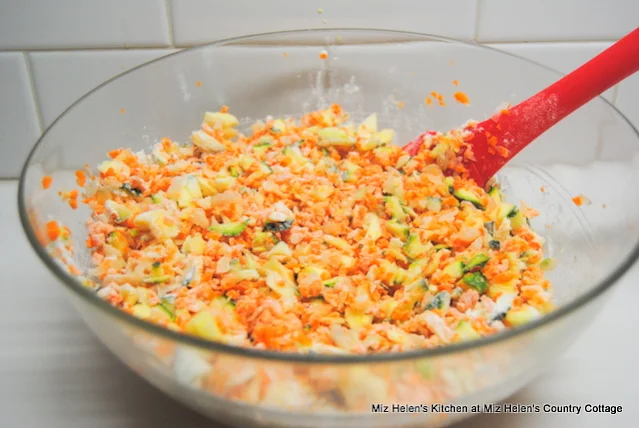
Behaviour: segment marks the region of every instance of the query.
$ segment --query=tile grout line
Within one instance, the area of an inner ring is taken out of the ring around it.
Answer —
[[[168,28],[169,36],[169,44],[171,48],[175,48],[175,40],[174,29],[173,18],[172,13],[171,0],[165,0],[165,10]]]
[[[22,52],[25,61],[31,94],[32,99],[34,103],[35,113],[36,111],[36,117],[41,135],[45,129],[40,106],[39,100],[37,94],[37,90],[36,86],[32,67],[31,60],[27,52]]]
[[[60,52],[90,52],[97,51],[95,52],[108,51],[124,51],[147,50],[163,50],[175,48],[172,46],[151,46],[139,45],[141,46],[115,47],[65,47],[43,48],[20,48],[0,50],[0,53],[37,53]]]
[[[477,42],[478,40],[479,29],[480,15],[481,4],[482,0],[476,0],[476,5],[475,18],[473,35],[472,37],[473,41]]]

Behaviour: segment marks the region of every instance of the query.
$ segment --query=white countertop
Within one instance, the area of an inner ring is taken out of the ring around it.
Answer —
[[[220,427],[170,399],[131,372],[111,355],[92,335],[43,264],[37,258],[24,236],[19,222],[16,204],[17,181],[0,181],[0,274],[3,295],[7,296],[0,312],[0,425],[4,428],[24,427],[71,428],[131,428]],[[639,378],[636,373],[639,356],[639,343],[633,338],[639,325],[639,266],[635,266],[617,285],[608,304],[584,333],[551,370],[507,401],[511,403],[568,405],[601,404],[624,406],[619,414],[498,414],[477,416],[456,427],[527,428],[578,426],[582,428],[606,426],[611,427],[639,426],[639,407],[636,403],[639,392]]]

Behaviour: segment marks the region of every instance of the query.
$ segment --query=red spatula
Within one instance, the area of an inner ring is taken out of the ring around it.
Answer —
[[[472,148],[475,160],[465,160],[464,165],[469,171],[471,177],[482,186],[512,158],[526,146],[569,114],[609,88],[639,70],[639,27],[588,62],[552,85],[503,113],[495,116],[469,129],[473,138],[467,141]],[[412,155],[416,154],[425,136],[433,131],[428,131],[409,143],[404,148]]]

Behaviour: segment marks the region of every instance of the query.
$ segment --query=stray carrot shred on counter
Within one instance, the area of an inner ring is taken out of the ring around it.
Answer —
[[[197,87],[201,87],[202,86],[202,82],[201,81],[197,81],[196,84]]]
[[[460,85],[459,84],[459,81],[455,79],[455,80],[452,81],[452,84],[456,86]]]
[[[52,183],[52,177],[50,176],[44,176],[41,181],[42,188],[45,189],[49,189]]]
[[[539,213],[525,204],[509,204],[498,185],[484,189],[471,180],[459,154],[468,147],[466,130],[424,133],[420,150],[412,157],[395,144],[395,131],[379,127],[376,113],[356,122],[338,105],[305,114],[299,118],[269,117],[253,124],[247,136],[235,129],[240,121],[226,107],[205,113],[201,128],[192,132],[189,146],[164,138],[149,151],[140,153],[125,148],[110,151],[82,198],[92,212],[85,242],[94,263],[86,277],[100,280],[98,295],[121,310],[173,330],[237,346],[295,352],[354,353],[398,352],[440,346],[481,337],[535,320],[552,309],[550,284],[543,274],[553,266],[552,259],[543,258],[542,239],[533,231],[528,221]],[[46,224],[49,240],[67,239],[69,235],[55,221]],[[78,206],[78,189],[60,193],[73,209]],[[76,174],[80,186],[93,175]],[[434,92],[432,96],[439,101],[444,97]]]
[[[319,55],[320,59],[326,59],[328,58],[328,54],[326,50],[322,50],[324,51],[321,51]]]
[[[427,98],[426,96],[424,101],[427,106],[431,106],[433,102],[432,98],[428,97]]]

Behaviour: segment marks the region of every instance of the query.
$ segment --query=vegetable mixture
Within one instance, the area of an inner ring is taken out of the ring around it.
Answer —
[[[375,114],[355,125],[339,105],[306,114],[299,119],[267,118],[252,125],[250,136],[237,132],[238,119],[226,110],[205,113],[201,128],[191,134],[192,144],[183,145],[165,138],[148,153],[116,149],[98,166],[99,176],[78,171],[78,184],[86,186],[82,198],[92,211],[87,242],[92,254],[92,276],[101,286],[97,295],[123,310],[170,329],[237,346],[293,352],[340,353],[364,353],[413,350],[473,339],[528,322],[552,310],[550,282],[543,275],[554,263],[542,255],[543,239],[531,229],[529,220],[539,214],[531,208],[506,201],[498,185],[492,182],[485,190],[470,179],[460,161],[463,156],[473,158],[462,130],[427,135],[418,154],[412,157],[393,143],[395,132],[378,128]],[[62,195],[77,206],[77,193]]]

